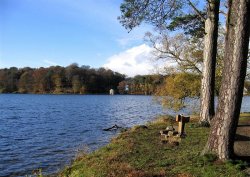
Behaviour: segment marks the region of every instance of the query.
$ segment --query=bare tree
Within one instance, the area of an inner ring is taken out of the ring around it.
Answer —
[[[200,19],[200,21],[205,21],[205,28],[204,47],[203,60],[204,58],[203,66],[203,70],[201,105],[201,117],[200,122],[207,122],[209,123],[214,114],[214,100],[215,78],[216,57],[217,51],[217,44],[218,28],[219,14],[220,0],[213,0],[207,1],[207,7],[206,18],[200,10],[196,8],[195,4],[189,0],[185,1],[179,0],[173,0],[175,1],[167,0],[156,1],[150,0],[124,0],[121,6],[121,10],[122,14],[119,19],[123,26],[124,26],[130,30],[139,25],[144,21],[152,24],[159,29],[166,27],[169,20],[175,20],[176,17],[183,15],[181,9],[187,5],[192,8],[197,15]]]
[[[172,37],[168,36],[167,33],[163,33],[159,36],[155,36],[148,32],[145,36],[146,40],[154,49],[152,53],[156,56],[156,60],[163,60],[175,62],[180,70],[185,72],[189,71],[194,72],[201,75],[202,71],[201,70],[203,58],[202,54],[203,52],[203,42],[202,40],[197,38],[195,39],[191,39],[182,34],[178,34]]]

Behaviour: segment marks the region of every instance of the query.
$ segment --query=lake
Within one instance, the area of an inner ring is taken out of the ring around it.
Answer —
[[[118,132],[114,131],[108,132],[102,130],[116,124],[123,127],[130,127],[137,124],[143,124],[153,119],[160,114],[176,114],[170,110],[163,110],[161,106],[153,100],[153,96],[143,96],[117,95],[113,96],[105,95],[36,95],[28,94],[24,95],[18,94],[0,94],[0,176],[21,176],[30,175],[34,169],[42,168],[42,172],[45,174],[55,173],[72,160],[76,154],[78,149],[88,149],[92,151],[108,143],[111,137],[115,136]],[[250,112],[250,97],[244,97],[243,101],[242,112]],[[183,113],[188,114],[193,110],[186,108]]]

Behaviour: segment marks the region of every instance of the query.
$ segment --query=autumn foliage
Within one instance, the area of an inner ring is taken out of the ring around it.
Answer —
[[[53,93],[57,94],[64,93],[78,94],[93,93],[108,93],[110,88],[117,89],[118,83],[125,79],[126,76],[108,69],[101,68],[97,69],[91,68],[88,66],[82,66],[80,67],[76,64],[72,64],[66,67],[56,66],[52,66],[48,68],[43,68],[43,67],[36,69],[27,67],[19,69],[15,67],[0,69],[0,93]]]

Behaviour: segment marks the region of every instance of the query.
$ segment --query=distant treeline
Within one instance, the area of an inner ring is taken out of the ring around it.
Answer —
[[[27,67],[19,69],[15,67],[0,69],[0,93],[53,93],[57,94],[64,93],[76,94],[97,93],[107,93],[111,89],[117,89],[118,84],[125,79],[126,76],[108,69],[101,68],[95,69],[88,66],[82,66],[80,67],[76,64],[72,64],[66,67],[54,66],[47,68],[42,67],[37,69]]]
[[[138,75],[132,78],[128,78],[125,80],[120,82],[117,88],[120,94],[132,94],[147,95],[151,95],[156,93],[156,91],[160,85],[162,85],[166,76],[161,75],[157,74],[158,75]]]
[[[125,78],[125,75],[113,71],[108,69],[102,68],[95,69],[84,65],[80,67],[76,64],[72,64],[66,67],[56,66],[52,66],[48,68],[29,68],[31,67],[19,68],[14,67],[8,68],[0,69],[0,93],[47,93],[60,94],[64,93],[75,94],[84,94],[105,93],[109,93],[109,89],[114,89],[116,94],[135,94],[150,95],[155,93],[158,86],[162,84],[164,80],[164,76],[160,75],[138,75],[134,77],[130,78]]]
[[[48,68],[31,68],[27,67],[19,69],[15,67],[0,69],[0,93],[39,93],[44,94],[48,93],[57,94],[108,94],[110,89],[114,89],[116,94],[126,94],[149,95],[165,95],[182,100],[187,97],[194,96],[199,97],[200,85],[200,76],[192,73],[173,73],[169,75],[161,75],[157,74],[153,75],[138,75],[127,79],[124,75],[105,68],[92,68],[84,65],[80,67],[76,64],[72,64],[66,67],[56,66],[52,66]],[[244,94],[250,94],[250,82],[246,80]]]

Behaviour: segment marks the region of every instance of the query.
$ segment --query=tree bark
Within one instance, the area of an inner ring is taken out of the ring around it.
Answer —
[[[203,73],[201,88],[201,104],[200,119],[200,123],[203,122],[210,123],[210,121],[214,115],[215,114],[214,107],[214,100],[215,78],[215,72],[216,62],[217,46],[218,30],[219,12],[220,0],[212,0],[208,2],[207,6],[207,18],[205,22],[205,35],[204,39],[203,66],[203,70],[202,75]]]
[[[234,154],[234,150],[233,148],[237,125],[238,123],[243,93],[244,82],[246,73],[247,63],[247,58],[249,42],[250,18],[250,0],[229,0],[229,8],[227,24],[227,31],[225,47],[224,65],[222,83],[220,91],[220,94],[217,111],[215,116],[211,122],[211,128],[210,133],[207,144],[203,152],[203,153],[212,152],[218,155],[219,159],[226,160],[232,158]]]

